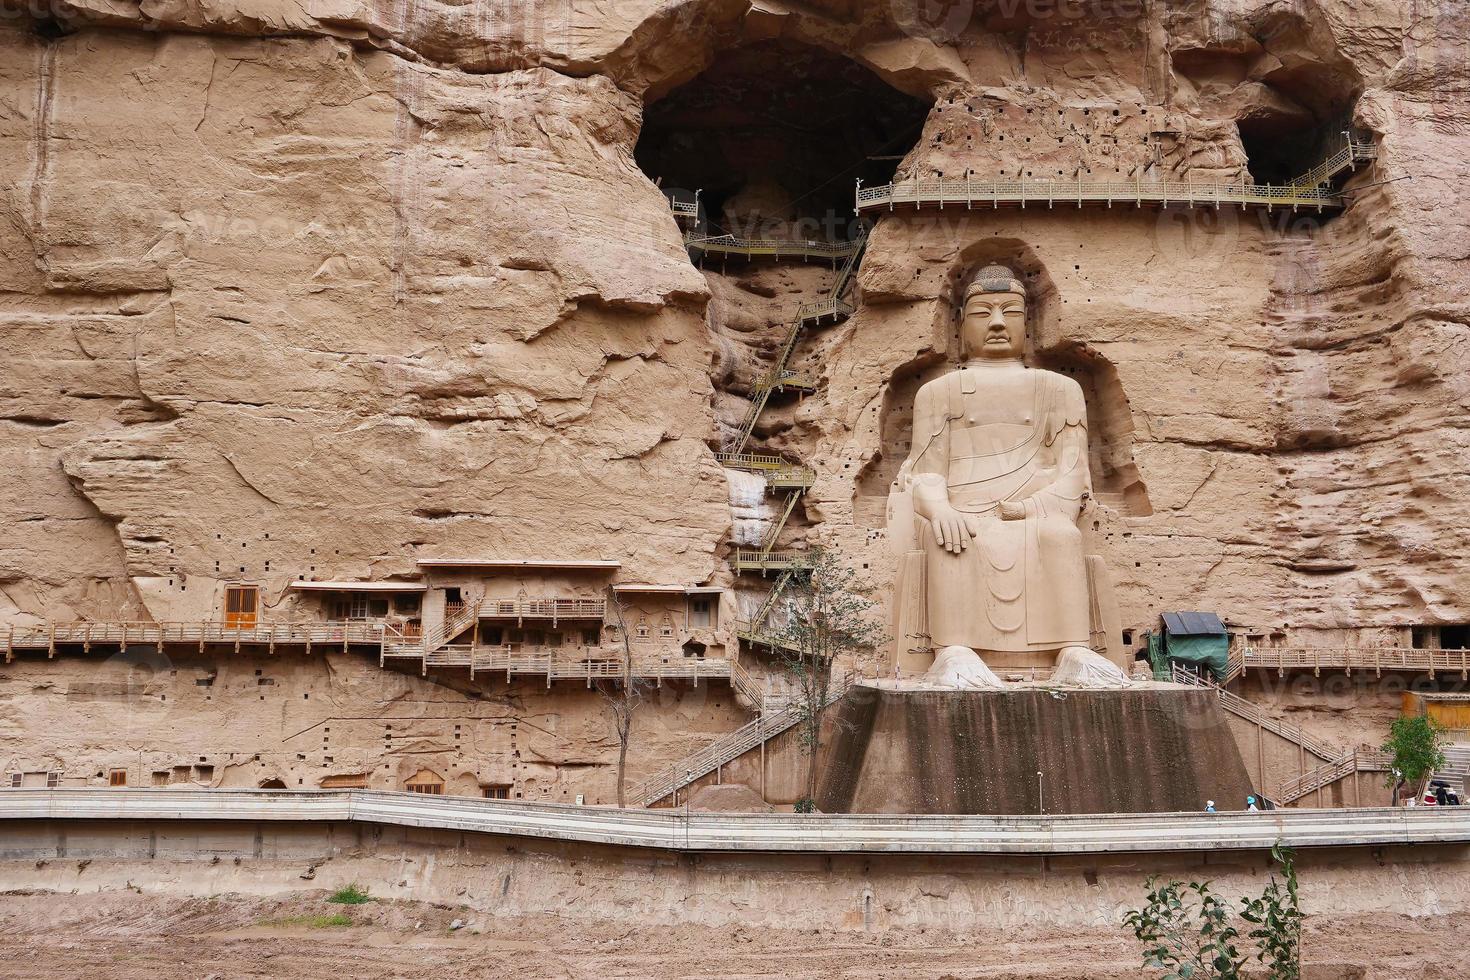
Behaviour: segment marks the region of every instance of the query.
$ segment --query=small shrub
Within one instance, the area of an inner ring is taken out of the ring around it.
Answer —
[[[371,900],[367,890],[361,888],[354,882],[332,894],[326,901],[332,903],[346,905],[359,905],[367,903]]]
[[[1157,971],[1162,980],[1240,980],[1246,959],[1235,946],[1241,935],[1229,904],[1211,891],[1209,883],[1172,881],[1162,884],[1150,877],[1145,906],[1127,913],[1125,923],[1143,945],[1144,966]],[[1267,966],[1269,980],[1300,980],[1302,918],[1293,850],[1278,843],[1272,850],[1272,860],[1280,866],[1285,885],[1273,875],[1260,898],[1240,898],[1240,919],[1255,927],[1245,937],[1256,942],[1256,959]]]
[[[1301,975],[1300,950],[1303,914],[1299,906],[1298,881],[1294,866],[1294,851],[1278,843],[1272,850],[1272,859],[1280,865],[1285,882],[1284,887],[1274,876],[1259,899],[1242,899],[1242,918],[1256,927],[1248,935],[1260,945],[1257,959],[1268,965],[1270,980],[1299,980]]]
[[[1208,977],[1235,980],[1239,977],[1244,960],[1234,944],[1239,932],[1230,922],[1232,917],[1228,903],[1211,891],[1208,882],[1185,883],[1170,881],[1161,885],[1152,876],[1148,881],[1147,902],[1143,908],[1128,912],[1125,922],[1144,945],[1144,965],[1160,971],[1164,980],[1203,980]]]

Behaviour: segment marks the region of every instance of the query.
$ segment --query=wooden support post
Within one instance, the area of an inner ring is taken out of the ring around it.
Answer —
[[[766,788],[767,774],[766,741],[763,731],[757,731],[760,736],[760,790],[762,801],[767,803],[767,786]],[[763,729],[763,720],[759,727]]]
[[[268,654],[274,656],[275,652],[276,640],[277,624],[272,623],[268,639]],[[344,636],[347,634],[344,629]]]
[[[200,626],[198,652],[202,654],[205,649],[205,640],[208,630],[208,623],[201,623]]]
[[[1258,719],[1257,722],[1257,730],[1258,734],[1257,743],[1257,769],[1258,777],[1257,786],[1264,788],[1266,785],[1266,775],[1264,761],[1264,727]],[[1278,793],[1279,796],[1279,787],[1277,787]]]

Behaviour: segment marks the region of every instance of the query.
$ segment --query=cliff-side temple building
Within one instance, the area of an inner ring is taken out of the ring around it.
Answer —
[[[641,808],[649,822],[708,812],[791,812],[1052,816],[1272,808],[1356,812],[1404,801],[1382,746],[1395,719],[1428,716],[1444,727],[1443,788],[1464,796],[1470,744],[1470,388],[1465,16],[1452,4],[1175,0],[1064,4],[684,1],[597,5],[552,0],[436,7],[102,6],[62,0],[0,21],[0,522],[0,819],[8,790],[175,790],[403,792],[506,804]],[[793,632],[825,627],[800,600],[819,554],[839,556],[882,638],[805,659]]]

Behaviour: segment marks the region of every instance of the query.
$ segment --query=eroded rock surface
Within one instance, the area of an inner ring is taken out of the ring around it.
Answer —
[[[1465,6],[1365,0],[1195,0],[1115,5],[1088,20],[981,5],[971,16],[884,2],[551,2],[476,5],[59,0],[47,13],[0,24],[0,452],[3,462],[0,610],[9,621],[164,617],[228,578],[263,582],[273,605],[289,580],[408,574],[421,554],[621,559],[625,581],[729,584],[730,494],[714,453],[732,430],[797,301],[821,294],[832,272],[819,266],[691,264],[659,186],[634,160],[644,111],[738,46],[777,40],[844,56],[931,109],[891,164],[898,178],[1221,181],[1286,179],[1313,163],[1349,125],[1378,146],[1377,162],[1349,179],[1341,216],[1234,210],[1041,207],[880,215],[860,273],[861,306],[847,323],[807,332],[795,360],[820,381],[815,395],[773,401],[751,445],[801,458],[820,474],[780,543],[840,542],[882,587],[892,569],[880,528],[886,483],[907,449],[906,395],[955,356],[952,285],[992,259],[1017,262],[1037,290],[1036,361],[1077,376],[1088,396],[1099,495],[1092,532],[1115,572],[1125,628],[1148,628],[1162,609],[1203,608],[1261,630],[1350,631],[1470,621],[1470,419],[1466,93]],[[151,606],[162,579],[176,602]]]

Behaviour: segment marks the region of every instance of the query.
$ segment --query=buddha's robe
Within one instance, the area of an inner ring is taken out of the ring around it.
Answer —
[[[915,541],[923,551],[924,608],[928,634],[935,649],[957,644],[977,651],[1024,652],[1088,645],[1091,623],[1087,569],[1078,518],[1090,490],[1084,397],[1079,385],[1067,376],[1018,366],[963,368],[925,384],[915,398],[912,451],[903,471],[909,485],[928,474],[943,478],[952,508],[975,518],[980,530],[958,555],[941,548],[926,519],[915,516]],[[1025,518],[1003,520],[999,512],[1003,500],[1023,504]]]

